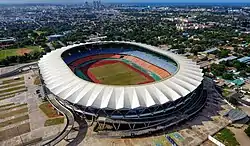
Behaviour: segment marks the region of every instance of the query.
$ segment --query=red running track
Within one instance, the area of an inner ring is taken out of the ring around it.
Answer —
[[[99,61],[98,61],[94,63],[81,68],[81,71],[87,75],[88,75],[88,76],[93,82],[97,83],[101,83],[101,81],[97,79],[95,75],[89,71],[89,69],[105,65],[117,63],[120,63],[124,65],[134,71],[145,77],[148,80],[145,82],[141,82],[137,84],[143,84],[147,83],[154,82],[154,79],[150,76],[139,70],[130,65],[127,64],[122,61],[116,60],[101,60]]]

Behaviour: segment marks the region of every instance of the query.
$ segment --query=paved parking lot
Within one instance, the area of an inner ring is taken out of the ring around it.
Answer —
[[[31,70],[26,73],[21,75],[24,79],[24,84],[27,90],[23,92],[15,94],[13,97],[3,100],[0,101],[0,105],[3,105],[11,103],[16,104],[27,104],[28,111],[27,113],[30,119],[26,120],[30,129],[30,132],[24,132],[26,133],[20,135],[13,138],[8,139],[4,141],[0,141],[0,145],[16,145],[32,141],[38,141],[37,145],[42,140],[52,139],[51,138],[55,136],[62,131],[65,125],[65,124],[58,125],[46,127],[44,127],[44,123],[48,118],[39,108],[39,106],[43,101],[41,97],[39,97],[40,91],[37,95],[37,90],[41,90],[41,86],[35,85],[34,84],[34,80],[38,74],[37,70]],[[16,124],[12,124],[12,127],[16,127],[22,123],[14,123]],[[11,78],[0,79],[3,80],[13,79],[15,77],[9,77]],[[5,118],[2,122],[6,121]],[[0,131],[1,133],[1,128]]]

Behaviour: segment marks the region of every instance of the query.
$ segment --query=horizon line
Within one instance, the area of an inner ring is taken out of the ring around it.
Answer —
[[[117,4],[250,4],[250,2],[103,2],[101,3],[108,4],[114,3]],[[1,2],[0,0],[0,4],[83,4],[86,2],[21,2],[23,3],[19,2]],[[89,2],[87,3],[91,3],[93,2]]]

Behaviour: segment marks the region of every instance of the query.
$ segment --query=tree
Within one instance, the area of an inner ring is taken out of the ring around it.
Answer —
[[[241,71],[240,71],[239,75],[242,77],[247,77],[246,72],[247,71],[243,70]]]
[[[212,73],[216,76],[220,76],[223,75],[224,72],[226,67],[224,64],[213,64],[211,65],[211,69]]]
[[[245,71],[248,73],[250,73],[250,67],[247,67]]]
[[[184,54],[185,53],[185,49],[184,48],[180,48],[179,50],[178,48],[178,54]]]
[[[229,73],[223,73],[222,78],[228,80],[232,80],[233,78],[233,74]]]
[[[223,49],[223,51],[222,49],[219,53],[218,51],[218,55],[220,58],[224,58],[227,57],[230,51],[228,50]]]
[[[243,131],[250,137],[250,126],[248,126],[248,128]]]
[[[244,69],[246,65],[245,64],[240,62],[236,60],[234,61],[233,62],[233,68],[234,66],[237,70],[241,70]]]
[[[229,102],[234,105],[237,105],[238,103],[237,99],[236,99],[233,97],[229,97],[228,102]]]

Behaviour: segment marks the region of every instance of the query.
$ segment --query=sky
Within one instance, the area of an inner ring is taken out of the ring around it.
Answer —
[[[250,3],[250,0],[100,0],[103,2],[117,2],[122,3],[120,2],[139,3]],[[0,3],[82,3],[86,1],[91,2],[94,0],[0,0]]]

